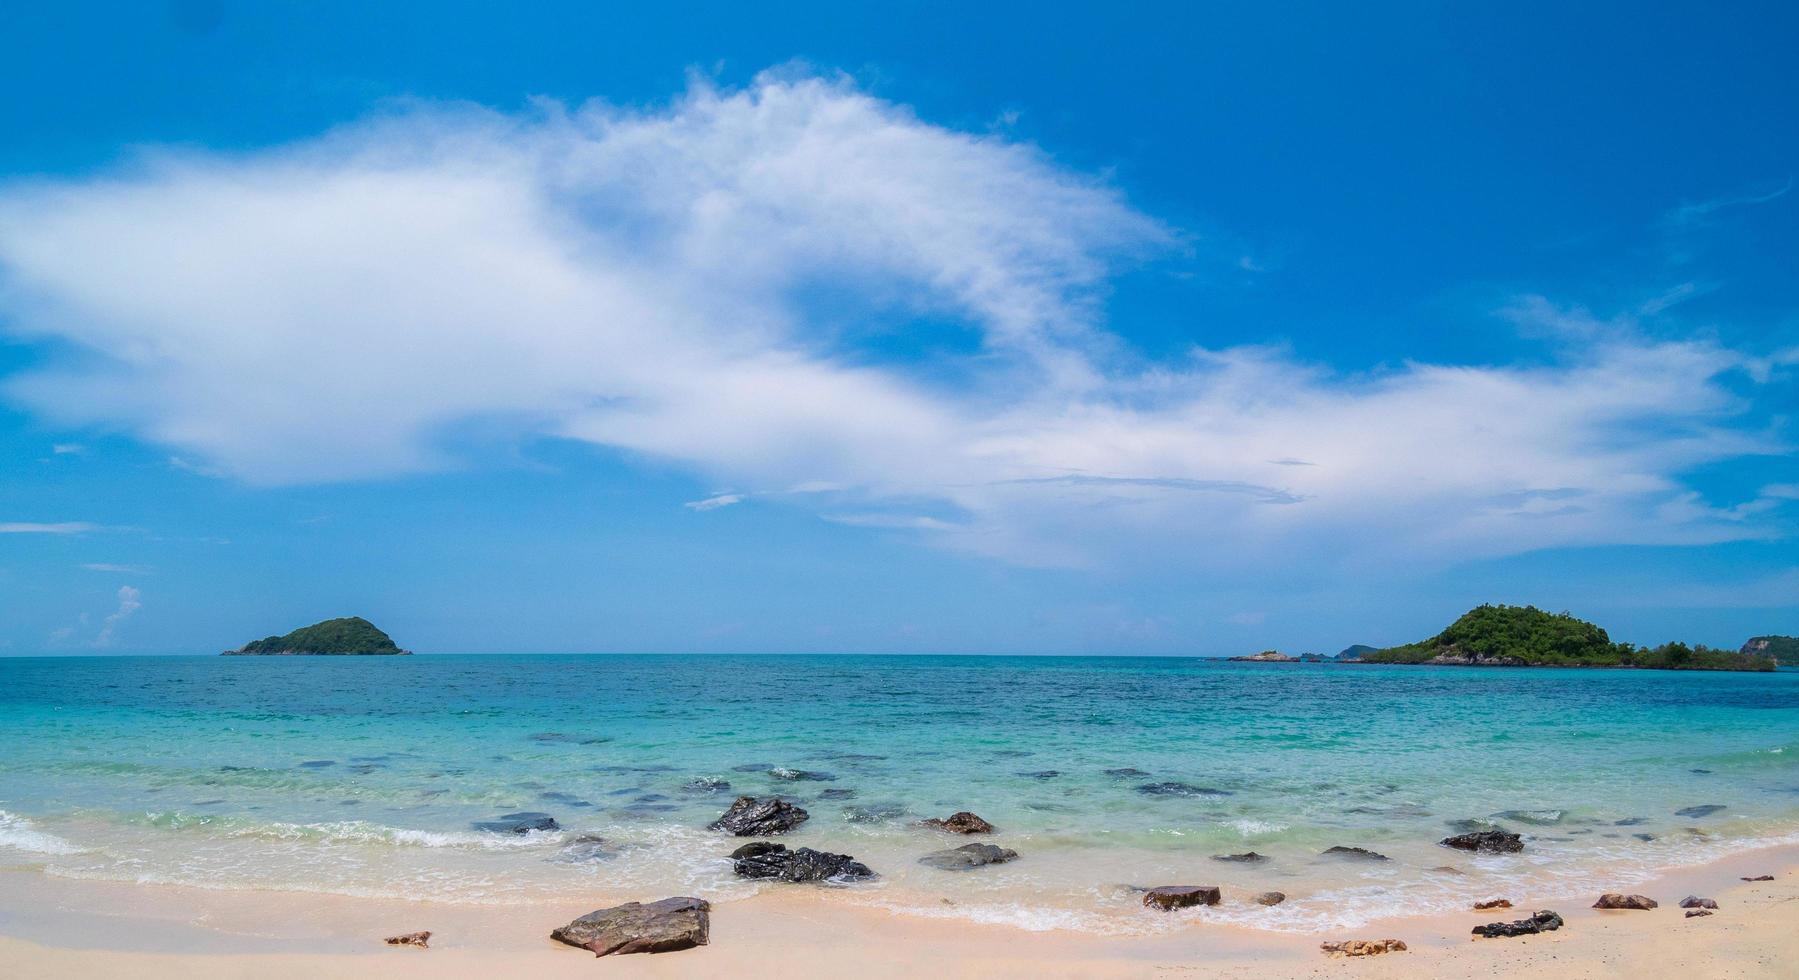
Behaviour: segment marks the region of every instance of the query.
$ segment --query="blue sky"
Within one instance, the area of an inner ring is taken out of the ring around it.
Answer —
[[[1594,618],[1620,639],[1735,644],[1758,632],[1799,632],[1799,384],[1798,13],[1789,5],[1310,5],[786,5],[686,4],[678,14],[565,5],[188,3],[60,4],[9,12],[0,46],[0,442],[0,653],[199,653],[332,615],[365,614],[418,651],[798,651],[1226,654],[1412,641],[1480,601],[1529,602]]]

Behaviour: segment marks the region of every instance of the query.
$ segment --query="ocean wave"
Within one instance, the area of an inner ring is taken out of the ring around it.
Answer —
[[[438,831],[393,827],[366,821],[336,821],[301,823],[256,821],[227,815],[196,814],[174,811],[170,812],[148,812],[130,822],[172,831],[203,831],[222,838],[334,844],[381,844],[408,847],[501,851],[542,847],[562,844],[568,835],[563,831],[532,831],[522,834],[500,834],[478,831]]]
[[[33,822],[24,817],[0,809],[0,848],[9,848],[30,853],[58,856],[82,853],[83,849],[60,837],[39,830]]]

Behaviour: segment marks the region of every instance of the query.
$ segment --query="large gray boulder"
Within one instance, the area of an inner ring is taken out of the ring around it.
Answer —
[[[741,877],[752,879],[775,879],[793,882],[843,882],[867,880],[878,877],[871,869],[848,855],[825,852],[803,847],[790,850],[783,844],[759,841],[744,845],[730,855],[735,873]]]
[[[998,863],[1004,863],[1018,858],[1016,851],[990,844],[977,843],[930,853],[919,858],[918,863],[943,870],[961,871]]]
[[[774,797],[760,799],[748,796],[739,796],[735,800],[721,817],[708,825],[708,829],[724,831],[736,836],[772,836],[790,831],[810,818],[807,810]]]
[[[589,950],[598,955],[671,952],[707,944],[709,940],[709,902],[691,897],[675,897],[647,904],[634,902],[592,912],[552,931],[551,939]]]

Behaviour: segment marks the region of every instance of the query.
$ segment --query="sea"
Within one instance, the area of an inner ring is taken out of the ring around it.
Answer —
[[[1152,933],[1193,915],[1279,932],[1349,927],[1387,916],[1461,909],[1478,899],[1583,897],[1749,849],[1799,842],[1799,674],[1232,663],[1205,659],[1099,657],[422,655],[406,657],[117,657],[0,659],[0,867],[66,878],[391,898],[499,906],[694,895],[729,904],[773,888],[830,888],[840,900],[920,915],[1111,934]],[[738,795],[785,797],[811,815],[785,842],[855,856],[881,877],[839,887],[739,880],[726,855],[744,841],[706,829]],[[1140,889],[1165,884],[1220,885],[1222,905],[1171,916],[1144,909]],[[961,872],[920,865],[920,856],[974,839],[1016,850],[1017,860]],[[1475,855],[1438,844],[1448,834],[1488,826],[1524,834],[1521,854]],[[918,825],[966,809],[997,825],[993,837],[963,838]],[[559,829],[512,833],[480,826],[512,813],[548,814]],[[1369,849],[1387,860],[1324,855],[1332,846]],[[1271,889],[1289,897],[1272,908],[1248,899]],[[1252,851],[1263,861],[1219,861]]]

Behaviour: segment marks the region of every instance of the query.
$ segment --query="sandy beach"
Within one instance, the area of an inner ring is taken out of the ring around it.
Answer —
[[[837,903],[830,889],[796,886],[713,907],[710,946],[676,953],[609,957],[604,961],[547,939],[548,929],[614,900],[501,908],[255,891],[245,892],[65,880],[20,867],[0,873],[0,972],[20,980],[79,977],[210,978],[584,976],[704,976],[708,975],[1014,977],[1214,976],[1219,977],[1509,977],[1513,976],[1733,978],[1790,976],[1799,957],[1799,847],[1752,851],[1709,865],[1677,871],[1632,890],[1662,903],[1653,911],[1595,911],[1582,902],[1538,903],[1516,894],[1512,910],[1385,920],[1345,935],[1280,934],[1206,922],[1204,910],[1183,913],[1191,927],[1155,937],[1099,937],[1063,931],[1040,932],[890,913]],[[1527,916],[1539,906],[1554,908],[1568,924],[1555,933],[1513,939],[1471,940],[1473,925]],[[1326,956],[1320,941],[1401,938],[1409,950],[1356,960]],[[430,949],[386,948],[382,936],[421,929],[434,931]],[[1687,918],[1677,903],[1689,893],[1714,898],[1721,908],[1712,916]],[[1762,873],[1776,876],[1770,883],[1739,880]]]

